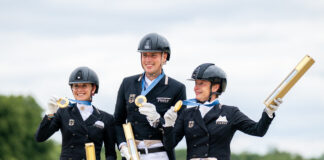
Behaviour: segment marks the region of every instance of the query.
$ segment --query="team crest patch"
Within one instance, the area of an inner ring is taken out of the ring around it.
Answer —
[[[135,100],[135,98],[136,94],[130,94],[129,97],[129,103],[133,103]]]
[[[194,125],[194,121],[189,121],[188,124],[188,128],[192,128]]]
[[[69,126],[73,126],[75,121],[73,120],[75,119],[69,119]]]
[[[157,97],[156,100],[157,98],[157,102],[162,103],[168,103],[169,102],[171,98],[167,97]]]
[[[228,122],[226,116],[218,116],[220,117],[216,120],[216,124],[227,124]]]

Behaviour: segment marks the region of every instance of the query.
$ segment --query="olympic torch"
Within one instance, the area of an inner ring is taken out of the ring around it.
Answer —
[[[131,159],[132,160],[140,160],[137,148],[135,141],[135,140],[131,124],[129,121],[128,123],[124,124],[123,123],[123,128],[125,136],[127,142],[127,146],[130,153]]]
[[[315,62],[310,56],[306,55],[297,65],[290,73],[279,85],[270,95],[264,102],[264,103],[267,107],[271,109],[269,106],[270,104],[274,105],[274,100],[278,98],[283,98],[286,94],[295,84],[304,74],[314,63]]]

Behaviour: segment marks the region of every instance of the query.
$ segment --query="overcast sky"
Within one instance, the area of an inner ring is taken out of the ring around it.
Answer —
[[[255,120],[259,120],[264,106],[263,102],[267,97],[307,53],[317,61],[285,97],[270,128],[265,137],[259,138],[246,135],[239,132],[234,137],[231,147],[233,152],[247,151],[251,152],[264,153],[271,147],[277,147],[282,150],[301,154],[308,157],[316,157],[324,153],[324,102],[323,97],[324,85],[324,0],[248,0],[244,1],[226,0],[121,0],[117,1],[105,0],[0,0],[0,67],[1,83],[0,94],[10,95],[15,94],[32,95],[45,110],[47,101],[51,95],[72,97],[68,82],[69,75],[77,66],[88,66],[96,71],[100,80],[99,94],[95,96],[94,103],[97,107],[113,114],[118,88],[123,78],[143,72],[140,63],[140,54],[136,52],[139,41],[146,33],[155,32],[167,37],[171,45],[171,59],[164,68],[166,74],[186,84],[188,98],[194,98],[193,82],[187,81],[195,67],[202,63],[211,62],[222,68],[227,73],[228,79],[227,91],[219,98],[222,104],[238,106],[246,115]],[[186,145],[182,143],[177,147],[182,149]]]

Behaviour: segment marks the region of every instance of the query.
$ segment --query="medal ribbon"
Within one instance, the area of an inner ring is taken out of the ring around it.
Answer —
[[[214,102],[207,104],[203,104],[198,102],[197,99],[190,99],[188,100],[183,100],[183,105],[192,106],[198,106],[203,105],[209,107],[215,106],[215,105],[219,104],[219,100],[215,100]]]
[[[149,86],[145,89],[145,78],[144,80],[145,73],[143,73],[142,84],[142,88],[141,95],[145,95],[144,96],[150,92],[157,84],[163,77],[165,75],[163,71],[162,72]]]
[[[71,99],[69,99],[71,105],[71,102],[82,104],[86,105],[90,105],[91,107],[91,101],[83,101]]]

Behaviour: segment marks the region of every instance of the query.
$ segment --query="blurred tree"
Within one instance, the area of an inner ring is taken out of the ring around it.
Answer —
[[[243,152],[239,154],[233,154],[232,152],[231,156],[231,160],[260,160],[262,159],[260,155],[255,154],[246,152]]]
[[[34,135],[41,121],[41,117],[42,111],[41,107],[37,104],[33,97],[29,96],[4,96],[0,95],[0,160],[31,160],[29,159],[38,160],[50,160],[59,159],[60,148],[58,144],[51,140],[41,143],[36,142],[34,139]]]
[[[301,156],[297,154],[294,154],[286,152],[279,151],[275,148],[273,148],[269,150],[268,153],[264,155],[260,155],[252,153],[247,152],[243,152],[239,154],[232,153],[231,158],[231,160],[321,160],[322,157],[318,158],[314,158],[308,159],[304,158]]]
[[[272,149],[268,152],[269,153],[262,158],[265,160],[270,160],[274,159],[279,160],[304,160],[304,158],[299,155],[292,154],[287,152],[281,152],[276,149]]]
[[[324,160],[324,154],[318,159],[319,160]]]

